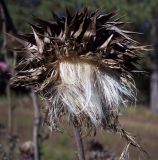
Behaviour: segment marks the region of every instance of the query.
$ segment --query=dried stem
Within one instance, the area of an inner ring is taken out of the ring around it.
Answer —
[[[33,132],[33,136],[34,152],[34,160],[40,160],[40,149],[39,138],[39,134],[41,122],[40,120],[41,118],[39,109],[37,97],[33,90],[31,90],[31,97],[33,102],[34,112],[34,119]]]
[[[11,102],[11,95],[10,86],[11,85],[7,84],[7,88],[6,89],[7,95],[8,109],[8,128],[9,134],[12,134],[13,132],[13,108]]]
[[[80,128],[79,130],[78,128],[74,126],[74,131],[75,139],[77,147],[78,160],[85,160],[85,157],[83,144],[80,132]]]

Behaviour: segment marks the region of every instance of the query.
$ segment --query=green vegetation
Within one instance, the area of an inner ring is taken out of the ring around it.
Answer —
[[[78,1],[70,0],[69,1],[63,0],[60,1],[56,0],[53,1],[51,0],[44,1],[46,0],[41,0],[39,5],[35,6],[27,6],[21,3],[15,3],[14,1],[10,0],[6,0],[10,12],[14,22],[15,22],[16,26],[17,27],[21,29],[25,29],[25,22],[27,22],[31,20],[31,16],[33,15],[37,15],[46,18],[51,18],[51,13],[50,11],[58,12],[60,13],[64,11],[66,7],[71,8],[73,7],[80,8],[86,5],[91,9],[96,9],[100,8],[109,11],[118,11],[120,15],[124,15],[131,22],[136,25],[139,25],[147,21],[151,22],[156,16],[158,13],[157,7],[158,5],[158,0],[143,0],[139,1],[133,0],[126,1],[128,0],[99,0],[101,1],[89,0]]]

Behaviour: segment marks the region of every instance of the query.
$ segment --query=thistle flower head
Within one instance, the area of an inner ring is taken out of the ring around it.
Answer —
[[[119,106],[126,105],[127,99],[136,100],[135,85],[130,72],[135,69],[134,63],[138,60],[137,51],[143,49],[129,36],[135,32],[132,32],[122,29],[124,23],[115,18],[115,13],[108,13],[97,11],[90,14],[86,8],[80,12],[76,12],[72,14],[67,10],[65,17],[59,17],[53,13],[54,19],[53,21],[48,21],[35,17],[35,24],[30,24],[33,32],[30,34],[16,35],[26,46],[21,50],[26,53],[25,59],[21,60],[17,67],[17,73],[11,80],[14,85],[29,86],[35,88],[33,89],[50,102],[48,109],[47,119],[52,127],[55,127],[59,120],[64,115],[68,115],[69,119],[76,125],[82,127],[93,127],[95,128],[100,127],[114,129],[119,110]]]

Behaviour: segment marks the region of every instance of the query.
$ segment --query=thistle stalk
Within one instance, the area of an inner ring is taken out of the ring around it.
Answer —
[[[77,148],[78,160],[85,160],[84,148],[82,138],[80,133],[80,129],[74,126],[74,134]]]
[[[34,152],[34,160],[40,160],[40,147],[39,138],[40,124],[41,124],[40,117],[40,113],[38,104],[37,95],[33,92],[35,91],[31,90],[31,96],[33,104],[34,112],[34,119],[33,132],[33,136]]]

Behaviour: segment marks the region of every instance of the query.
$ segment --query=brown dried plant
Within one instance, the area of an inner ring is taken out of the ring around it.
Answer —
[[[48,21],[35,17],[34,18],[34,23],[30,25],[32,29],[32,33],[15,35],[24,46],[24,47],[21,51],[25,53],[25,57],[18,63],[16,75],[11,79],[11,83],[16,86],[18,85],[31,87],[45,99],[49,101],[50,105],[47,109],[47,113],[46,118],[47,122],[52,128],[56,129],[62,117],[66,115],[75,126],[84,129],[96,129],[100,128],[114,130],[112,131],[120,132],[127,141],[134,145],[135,141],[131,140],[128,135],[121,127],[118,122],[119,106],[123,105],[127,105],[127,100],[131,100],[136,101],[136,87],[131,73],[136,69],[135,65],[139,58],[139,51],[144,50],[144,47],[130,37],[137,32],[128,31],[123,29],[124,24],[113,12],[109,13],[103,12],[99,10],[91,13],[85,8],[79,12],[71,13],[66,9],[66,17],[59,17],[53,13],[54,20]]]

